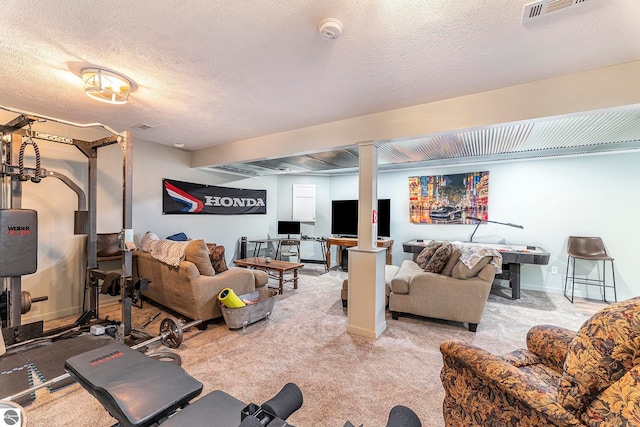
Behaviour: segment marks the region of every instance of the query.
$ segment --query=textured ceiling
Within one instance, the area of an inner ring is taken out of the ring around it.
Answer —
[[[528,0],[477,0],[458,2],[447,0],[264,0],[159,2],[154,0],[30,0],[2,0],[3,20],[0,26],[0,104],[76,122],[102,122],[119,131],[133,130],[136,138],[163,144],[185,143],[185,149],[193,150],[323,123],[413,105],[624,63],[640,59],[640,0],[590,0],[570,9],[522,25],[523,7]],[[78,70],[89,65],[105,66],[131,77],[139,86],[125,106],[106,105],[84,96]],[[317,23],[326,17],[340,18],[344,26],[341,38],[330,43],[318,36]],[[142,123],[153,127],[145,131],[135,128]],[[16,115],[0,114],[5,123]],[[522,128],[519,135],[539,131]],[[467,132],[456,137],[475,137]],[[482,137],[497,138],[489,132]]]

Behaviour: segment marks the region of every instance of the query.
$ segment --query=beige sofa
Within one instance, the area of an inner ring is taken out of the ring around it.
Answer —
[[[405,313],[439,319],[468,323],[469,331],[475,332],[483,314],[485,304],[496,273],[496,267],[489,263],[491,257],[484,257],[472,270],[464,265],[458,255],[452,255],[441,274],[426,272],[413,260],[405,260],[396,275],[391,281],[391,291],[389,295],[389,309],[392,314],[392,318],[397,320],[400,313]]]
[[[191,319],[200,319],[205,321],[223,316],[216,296],[225,288],[232,288],[237,295],[252,292],[266,285],[269,276],[263,271],[235,267],[231,267],[226,271],[211,275],[202,274],[195,262],[187,260],[182,260],[177,268],[153,258],[150,253],[138,250],[136,254],[138,276],[148,278],[151,282],[147,290],[141,292],[144,296],[173,310]],[[208,253],[199,255],[201,263],[208,258]],[[207,273],[213,273],[212,269]]]

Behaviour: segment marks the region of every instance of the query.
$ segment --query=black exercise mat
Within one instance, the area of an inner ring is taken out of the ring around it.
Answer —
[[[0,358],[0,370],[3,374],[0,378],[0,398],[7,397],[32,387],[37,378],[38,383],[50,380],[65,373],[64,364],[67,358],[114,342],[114,339],[107,335],[95,336],[87,333],[79,335],[75,333],[51,340],[43,340],[10,349],[7,353]],[[65,378],[47,387],[52,392],[75,382],[70,378]],[[31,404],[35,398],[35,393],[26,396],[15,401],[23,406]]]
[[[31,387],[33,383],[32,378],[32,367],[25,356],[19,353],[7,354],[0,357],[0,399],[11,396]],[[30,405],[36,396],[32,393],[15,400],[15,402],[23,406]]]
[[[39,374],[40,380],[47,381],[52,379],[65,373],[64,364],[67,359],[71,357],[102,346],[115,342],[115,340],[107,335],[96,336],[89,334],[83,334],[83,335],[47,342],[37,348],[25,352],[25,355],[28,359],[36,368]],[[70,378],[67,378],[53,384],[48,390],[55,391],[76,381]]]

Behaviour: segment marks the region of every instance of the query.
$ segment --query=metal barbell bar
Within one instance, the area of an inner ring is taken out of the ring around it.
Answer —
[[[21,293],[20,308],[21,314],[27,314],[31,309],[32,303],[45,301],[48,300],[48,296],[32,297],[29,291],[22,291]],[[8,304],[7,302],[2,302],[0,305],[0,310],[5,311]]]
[[[183,330],[188,329],[201,323],[203,320],[196,320],[182,325],[181,322],[177,321],[172,318],[165,318],[161,323],[159,335],[130,347],[133,349],[138,349],[160,340],[162,344],[170,348],[176,348],[182,343],[183,335]],[[52,385],[60,381],[70,377],[70,373],[64,373],[52,379],[39,384],[10,396],[6,397],[0,400],[14,401],[19,398],[27,395],[38,390]]]

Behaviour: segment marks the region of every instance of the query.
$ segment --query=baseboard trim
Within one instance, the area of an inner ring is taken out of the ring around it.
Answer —
[[[325,264],[327,263],[323,260],[309,259],[301,259],[302,264],[303,263],[318,264]]]

